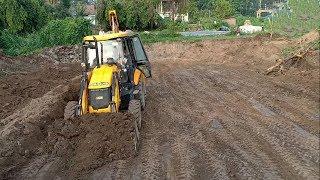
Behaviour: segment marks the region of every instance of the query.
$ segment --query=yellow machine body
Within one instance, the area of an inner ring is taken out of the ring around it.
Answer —
[[[145,77],[144,75],[139,69],[135,69],[134,74],[134,85],[138,85],[140,80],[143,79],[144,81]]]
[[[96,67],[91,70],[93,71],[88,72],[88,85],[83,92],[82,99],[81,107],[82,109],[82,114],[93,113],[106,113],[113,112],[111,104],[107,107],[101,108],[94,108],[89,102],[90,98],[94,98],[90,96],[90,91],[97,91],[101,90],[110,89],[110,94],[107,94],[111,96],[110,102],[114,102],[114,111],[117,112],[119,108],[121,99],[120,98],[120,93],[118,81],[119,80],[115,79],[118,72],[118,69],[116,65],[110,65],[106,64],[99,67]],[[102,96],[94,96],[95,100],[101,100],[106,97]]]
[[[121,98],[119,81],[121,69],[115,63],[107,64],[100,64],[93,68],[88,68],[87,66],[83,66],[87,68],[83,75],[84,79],[81,90],[81,97],[79,101],[80,109],[79,115],[91,113],[103,113],[118,112],[120,108]],[[138,34],[131,31],[124,31],[126,32],[119,31],[118,19],[115,11],[110,11],[109,14],[110,25],[112,28],[112,32],[107,34],[87,36],[83,38],[83,43],[88,45],[90,43],[97,43],[110,40],[130,38],[138,36]],[[141,82],[145,83],[146,79],[145,75],[142,71],[137,68],[135,68],[133,76],[133,85],[136,86]]]

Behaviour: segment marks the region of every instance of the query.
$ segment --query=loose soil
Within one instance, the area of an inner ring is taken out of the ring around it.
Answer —
[[[2,74],[0,81],[0,119],[6,118],[8,116],[12,114],[15,110],[23,108],[31,100],[40,97],[57,86],[61,84],[68,84],[68,81],[74,77],[80,74],[81,68],[79,64],[68,64],[56,63],[51,59],[43,59],[38,56],[24,57],[15,58],[5,57],[4,55],[0,55],[0,67]]]
[[[56,161],[54,165],[60,168],[61,176],[64,177],[71,177],[76,178],[80,176],[84,177],[93,170],[115,160],[133,157],[134,153],[133,139],[134,125],[133,120],[129,114],[117,113],[118,114],[94,115],[87,115],[66,121],[62,119],[56,120],[47,130],[48,135],[44,142],[45,143],[43,147],[47,154],[51,154],[51,158],[60,158],[60,161]],[[51,174],[53,176],[57,176],[56,171]],[[30,176],[30,174],[26,174],[26,175]]]
[[[283,74],[265,75],[266,69],[275,64],[275,60],[280,58],[282,49],[293,43],[289,40],[258,37],[245,39],[205,41],[190,43],[157,43],[146,47],[153,69],[153,77],[148,82],[147,106],[144,112],[141,136],[142,140],[141,148],[137,157],[133,157],[127,142],[131,137],[129,128],[122,128],[130,125],[130,117],[124,114],[93,117],[87,116],[67,121],[63,121],[63,109],[67,102],[76,98],[80,70],[73,69],[71,64],[58,64],[56,69],[71,68],[75,72],[67,71],[45,83],[33,86],[37,89],[27,89],[23,91],[28,94],[41,89],[36,95],[22,97],[18,106],[11,104],[1,108],[0,179],[66,179],[70,178],[91,179],[261,179],[319,179],[319,131],[320,127],[319,96],[319,50],[311,50],[302,63],[290,68]],[[2,83],[10,84],[14,76],[24,77],[27,85],[40,81],[35,76],[40,72],[54,72],[48,69],[54,67],[53,63],[22,74],[19,69],[13,74],[7,74],[1,79]],[[7,93],[8,99],[0,99],[8,102],[17,95],[8,88],[1,88],[1,95]],[[12,89],[21,88],[14,83]]]

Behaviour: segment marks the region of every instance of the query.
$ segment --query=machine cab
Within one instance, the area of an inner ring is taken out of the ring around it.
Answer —
[[[138,35],[122,37],[111,39],[103,40],[99,40],[99,36],[97,36],[97,53],[95,48],[85,48],[83,53],[86,54],[84,58],[88,68],[92,68],[97,66],[97,64],[107,64],[112,59],[114,63],[117,63],[123,66],[123,67],[130,68],[130,66],[135,69],[139,69],[144,75],[147,78],[151,77],[151,70],[150,63],[147,56],[144,48]],[[88,45],[84,47],[91,47],[95,43],[91,41],[85,41],[84,44]],[[98,56],[96,55],[98,52]]]

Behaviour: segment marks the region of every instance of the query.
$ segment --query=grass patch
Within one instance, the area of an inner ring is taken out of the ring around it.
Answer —
[[[39,31],[28,35],[22,36],[5,31],[2,32],[0,38],[1,43],[1,47],[6,55],[12,56],[29,55],[38,52],[42,49],[46,47],[51,47],[59,45],[69,45],[81,43],[82,39],[85,35],[91,34],[91,26],[89,21],[80,18],[76,19],[68,18],[63,20],[55,20],[50,22],[44,27]]]
[[[140,33],[141,41],[142,39],[143,43],[148,44],[160,42],[169,42],[167,43],[174,42],[198,42],[204,40],[222,40],[244,38],[253,37],[257,35],[257,34],[246,35],[242,35],[239,37],[232,33],[231,33],[227,35],[218,35],[212,36],[214,35],[208,36],[182,36],[181,34],[173,32],[159,31],[157,32],[156,31],[152,32],[144,33],[145,32]]]
[[[268,25],[268,28],[271,32],[290,37],[296,37],[300,36],[320,27],[320,17],[319,8],[320,2],[317,0],[310,0],[306,1],[296,0],[290,0],[289,2],[290,10],[279,12]]]

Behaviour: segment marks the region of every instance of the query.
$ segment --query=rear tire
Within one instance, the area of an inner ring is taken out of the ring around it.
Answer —
[[[134,137],[133,139],[134,143],[134,147],[135,155],[137,155],[139,150],[140,140],[140,134],[139,130],[141,129],[141,104],[139,100],[136,100],[134,99],[129,102],[128,112],[132,114],[134,123]]]
[[[146,106],[146,85],[144,80],[142,83],[141,81],[141,88],[140,97],[141,105],[141,109],[144,110]]]
[[[66,120],[74,118],[76,114],[76,109],[78,102],[76,101],[69,101],[66,106],[64,112],[64,120]]]
[[[141,108],[141,110],[144,110],[146,106],[146,86],[145,81],[141,80],[140,81],[137,88],[139,89],[139,91],[138,95],[136,99],[140,100]]]

